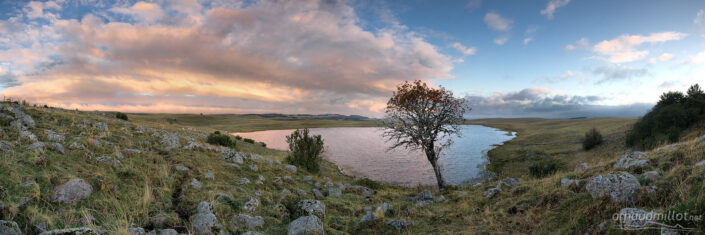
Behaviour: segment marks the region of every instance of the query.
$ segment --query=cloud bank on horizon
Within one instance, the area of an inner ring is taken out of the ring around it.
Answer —
[[[606,30],[575,27],[597,17],[571,14],[605,3],[552,0],[520,7],[480,0],[451,2],[337,1],[312,0],[294,1],[229,1],[207,0],[141,1],[55,0],[56,1],[0,2],[0,73],[0,94],[71,109],[137,112],[212,113],[333,113],[381,116],[387,99],[397,84],[407,80],[421,80],[446,87],[466,98],[473,107],[472,117],[512,117],[637,116],[643,114],[664,90],[679,89],[705,79],[705,22],[702,2],[688,2],[664,12],[666,18],[652,28],[629,31],[618,31],[635,26],[628,20],[642,15],[621,16],[625,25]],[[464,20],[459,23],[444,17]]]

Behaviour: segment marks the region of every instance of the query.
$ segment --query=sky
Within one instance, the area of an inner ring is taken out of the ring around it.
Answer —
[[[559,117],[642,116],[658,99],[661,93],[671,90],[685,91],[691,84],[705,83],[705,1],[669,1],[535,0],[529,1],[487,0],[439,1],[422,0],[376,1],[368,0],[226,1],[222,0],[116,1],[88,0],[21,1],[0,0],[0,95],[70,109],[165,113],[243,113],[354,114],[382,118],[386,102],[397,85],[408,80],[419,80],[451,90],[457,98],[466,98],[472,109],[468,118],[501,117]]]

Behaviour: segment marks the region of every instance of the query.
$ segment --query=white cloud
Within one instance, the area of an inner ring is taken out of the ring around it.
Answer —
[[[649,59],[649,63],[652,64],[654,64],[658,62],[663,62],[671,60],[675,58],[675,55],[673,54],[668,53],[664,53],[656,57]]]
[[[541,15],[545,15],[549,20],[553,19],[555,11],[559,8],[564,6],[568,4],[571,0],[550,0],[546,7],[547,8],[542,9],[540,12]]]
[[[136,2],[135,4],[128,8],[123,7],[119,7],[111,8],[110,11],[121,14],[130,15],[140,21],[147,23],[151,23],[155,22],[160,19],[162,19],[165,15],[160,6],[154,3],[150,3],[141,1],[142,2]]]
[[[526,45],[534,39],[531,37],[526,37],[525,39],[524,37],[523,44],[524,45]]]
[[[35,1],[31,1],[25,6],[23,10],[26,14],[27,18],[32,19],[38,18],[55,19],[57,16],[51,13],[45,11],[47,10],[59,10],[62,8],[57,3],[53,1],[41,2]]]
[[[584,37],[572,44],[569,44],[565,46],[565,50],[570,51],[577,49],[585,49],[589,47],[590,45],[588,39]]]
[[[477,48],[475,47],[469,47],[469,48],[465,46],[460,43],[456,42],[457,43],[453,43],[451,46],[464,55],[472,55],[476,54]]]
[[[505,36],[502,36],[494,39],[494,43],[498,45],[502,45],[506,43],[507,42],[509,38]]]
[[[696,15],[696,16],[693,21],[693,24],[697,25],[701,25],[705,24],[705,10],[701,9],[700,9]]]
[[[701,51],[703,52],[700,52],[693,57],[691,58],[690,63],[696,65],[705,64],[705,51]]]
[[[641,35],[622,35],[614,39],[602,41],[593,47],[593,51],[597,53],[606,60],[613,63],[620,63],[631,62],[644,59],[649,54],[649,50],[639,50],[638,47],[645,43],[652,43],[650,44],[665,42],[675,40],[679,40],[687,36],[687,34],[676,32],[662,32],[658,33],[652,33],[647,36]]]
[[[484,18],[485,23],[492,29],[498,31],[507,31],[511,28],[512,20],[507,19],[502,17],[500,14],[494,13],[487,13]]]

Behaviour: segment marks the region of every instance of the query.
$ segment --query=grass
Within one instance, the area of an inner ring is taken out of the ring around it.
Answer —
[[[45,142],[44,129],[50,129],[66,135],[65,147],[74,141],[86,143],[88,150],[69,150],[65,156],[49,150],[44,153],[25,150],[28,143],[19,139],[17,131],[9,126],[1,126],[0,139],[13,146],[13,150],[0,156],[0,186],[6,190],[6,196],[0,196],[0,219],[16,221],[28,234],[38,223],[46,223],[49,229],[80,227],[82,219],[96,217],[88,226],[119,234],[134,226],[149,230],[157,228],[174,228],[181,232],[192,232],[189,219],[200,200],[213,203],[219,222],[232,232],[243,233],[233,225],[233,216],[243,212],[241,207],[256,190],[262,190],[261,205],[251,215],[263,216],[266,226],[254,230],[269,234],[284,234],[290,221],[279,216],[276,205],[282,189],[308,191],[307,197],[292,196],[282,203],[291,204],[303,198],[313,199],[313,184],[298,180],[311,174],[315,181],[363,185],[376,188],[376,194],[368,198],[346,190],[341,199],[325,197],[326,215],[323,219],[327,234],[566,234],[599,233],[598,224],[605,222],[608,233],[624,233],[615,229],[612,215],[627,206],[659,211],[672,211],[703,214],[705,167],[697,167],[693,164],[705,158],[705,142],[693,141],[705,128],[697,128],[690,131],[678,146],[648,153],[649,165],[641,169],[630,169],[645,186],[658,186],[659,190],[652,194],[641,193],[637,205],[617,205],[606,199],[592,199],[583,186],[595,175],[615,172],[610,167],[626,149],[616,133],[624,131],[635,119],[588,119],[570,120],[514,119],[475,120],[470,122],[518,132],[518,137],[490,152],[491,167],[501,178],[518,177],[523,184],[505,190],[489,200],[483,197],[483,192],[497,182],[490,182],[477,186],[452,186],[444,195],[449,201],[418,208],[408,199],[426,188],[439,195],[432,187],[407,188],[341,175],[334,164],[324,161],[319,174],[315,175],[300,170],[294,174],[287,172],[282,166],[261,161],[246,161],[239,169],[226,165],[217,152],[204,149],[165,151],[151,131],[141,135],[132,128],[142,126],[178,134],[183,145],[190,139],[203,144],[207,135],[215,130],[226,131],[259,130],[263,128],[296,128],[290,124],[307,125],[304,121],[250,120],[256,127],[248,127],[240,123],[229,129],[219,128],[235,122],[236,118],[214,124],[196,123],[190,127],[188,119],[201,115],[190,115],[186,118],[176,117],[182,115],[131,115],[128,122],[100,113],[25,107],[26,112],[33,116],[39,126],[32,131]],[[95,193],[75,206],[50,203],[49,198],[54,187],[73,177],[83,178],[92,185]],[[530,176],[528,166],[541,158],[530,157],[532,152],[565,161],[565,167],[543,177]],[[358,224],[359,219],[365,214],[364,207],[375,207],[384,202],[391,204],[395,209],[375,223]],[[118,167],[97,163],[94,157],[113,154],[124,147],[142,150],[141,154],[120,159],[122,165]],[[588,151],[582,151],[580,141],[585,131],[595,126],[605,135],[606,143]],[[239,151],[262,154],[266,158],[283,160],[287,153],[236,140]],[[384,224],[387,219],[402,218],[415,223],[410,229],[399,233]],[[109,124],[110,132],[101,132],[91,128],[81,128],[84,119]],[[636,172],[657,169],[663,176],[655,182],[647,181]],[[580,187],[564,188],[559,185],[563,177],[580,180]],[[264,184],[236,185],[239,179],[245,177],[255,182],[259,174],[265,177]],[[101,147],[88,145],[87,138],[94,138],[113,143]],[[586,161],[593,170],[573,172],[573,165]],[[293,176],[294,181],[275,184],[272,178],[286,175]],[[204,186],[197,191],[189,185],[191,178],[197,178]],[[686,224],[698,228],[697,232],[705,232],[704,223]],[[191,171],[183,172],[174,170],[175,165],[188,166]],[[213,172],[216,179],[204,179],[203,174]],[[27,178],[37,182],[26,186],[21,185]],[[250,164],[258,164],[259,171],[250,171]],[[171,125],[166,117],[177,119]],[[229,196],[216,199],[220,193]],[[21,206],[26,197],[26,207]]]

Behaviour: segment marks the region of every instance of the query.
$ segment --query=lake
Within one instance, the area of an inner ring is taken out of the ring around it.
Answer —
[[[431,166],[422,151],[408,151],[403,149],[387,150],[391,143],[386,143],[382,135],[382,129],[375,127],[341,127],[339,128],[316,128],[310,129],[310,133],[323,136],[325,147],[323,157],[341,167],[345,173],[368,178],[378,181],[407,186],[424,185],[436,185],[436,180]],[[486,152],[504,142],[514,138],[515,134],[488,127],[476,125],[463,125],[461,128],[462,138],[453,137],[454,144],[443,152],[439,162],[442,167],[443,176],[447,183],[454,185],[471,183],[480,180],[487,175],[483,168],[488,162]],[[233,134],[263,142],[270,148],[288,150],[286,138],[294,130],[270,130],[263,131]]]

